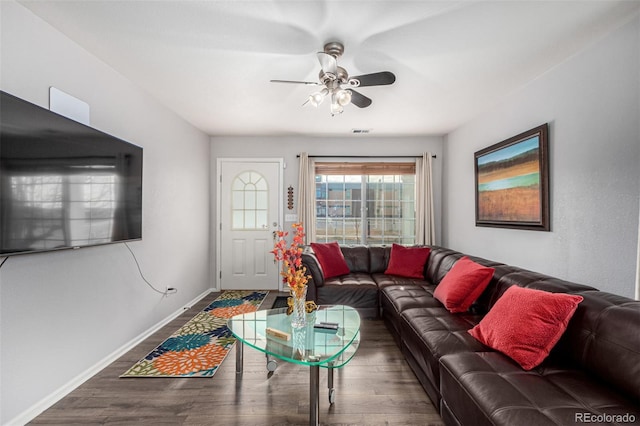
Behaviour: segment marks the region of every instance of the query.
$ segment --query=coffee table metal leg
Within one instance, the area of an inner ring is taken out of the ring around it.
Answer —
[[[236,374],[242,374],[243,372],[243,348],[244,344],[237,340],[236,345]]]
[[[310,415],[309,420],[309,425],[314,426],[319,426],[319,366],[313,364],[310,368],[310,406],[309,411]]]
[[[329,363],[328,370],[327,368],[328,378],[327,382],[328,386],[328,393],[329,403],[332,404],[335,402],[334,376],[334,372],[333,363]]]

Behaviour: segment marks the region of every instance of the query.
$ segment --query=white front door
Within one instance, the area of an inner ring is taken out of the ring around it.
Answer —
[[[280,226],[282,199],[282,181],[283,159],[218,159],[219,180],[219,206],[218,269],[219,289],[224,290],[258,289],[278,290],[280,281],[278,265],[269,251],[273,249],[274,233]]]

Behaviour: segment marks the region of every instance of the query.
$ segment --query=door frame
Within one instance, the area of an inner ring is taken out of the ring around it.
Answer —
[[[282,227],[283,221],[284,183],[284,171],[285,167],[284,158],[269,157],[264,158],[217,157],[216,162],[216,222],[214,230],[216,237],[216,264],[214,281],[215,283],[215,291],[221,291],[221,253],[222,237],[221,233],[222,223],[222,163],[224,162],[253,163],[279,163],[278,193],[278,209],[277,218],[279,226]],[[278,288],[281,292],[283,288],[282,281],[279,279]]]

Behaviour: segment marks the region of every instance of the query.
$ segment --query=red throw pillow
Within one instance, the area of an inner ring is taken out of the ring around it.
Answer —
[[[466,256],[464,256],[456,262],[437,286],[433,295],[438,300],[452,313],[466,312],[469,308],[478,298],[487,287],[496,269],[480,265],[472,261]]]
[[[325,279],[348,274],[350,271],[348,266],[340,249],[338,242],[333,242],[329,243],[312,243],[310,244],[321,266]]]
[[[518,363],[525,370],[530,370],[540,364],[549,354],[564,332],[579,303],[583,300],[582,296],[559,293],[552,293],[544,291],[525,288],[514,285],[503,294],[483,319],[473,328],[468,331],[471,335],[482,343],[508,356]]]
[[[388,267],[385,271],[385,274],[394,275],[411,278],[424,279],[424,267],[430,253],[430,248],[426,247],[407,247],[393,243],[392,245]]]

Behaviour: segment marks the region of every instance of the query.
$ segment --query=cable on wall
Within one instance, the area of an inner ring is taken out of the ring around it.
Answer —
[[[9,258],[8,256],[4,258],[0,264],[0,269],[8,259]]]
[[[124,244],[131,254],[134,260],[140,275],[143,281],[154,291],[160,294],[165,295],[173,294],[177,292],[176,288],[169,287],[164,291],[159,290],[155,287],[147,280],[142,271],[139,263],[134,253],[126,242]]]

